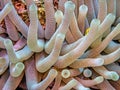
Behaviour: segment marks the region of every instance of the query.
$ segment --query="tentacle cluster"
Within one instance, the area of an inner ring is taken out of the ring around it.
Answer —
[[[18,14],[12,2],[16,0],[1,0],[0,3],[1,7],[0,16],[0,24],[3,20],[6,27],[0,26],[0,76],[1,74],[0,81],[0,90],[15,90],[19,88],[31,90],[88,90],[92,89],[111,90],[120,90],[120,82],[119,78],[120,74],[120,43],[119,45],[120,39],[120,13],[119,8],[120,0],[44,0],[46,21],[46,25],[44,30],[38,18],[38,8],[36,4],[40,2],[39,0],[20,0],[26,7],[28,14],[29,20],[29,24],[23,21],[23,20]],[[57,10],[54,9],[54,3],[57,2],[58,6]]]

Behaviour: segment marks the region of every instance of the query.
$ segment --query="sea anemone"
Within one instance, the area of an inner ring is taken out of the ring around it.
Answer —
[[[120,39],[120,4],[120,0],[1,0],[0,3],[0,76],[0,90],[15,90],[19,89],[24,90],[120,90],[120,81],[119,77],[120,73],[120,43],[119,45]]]

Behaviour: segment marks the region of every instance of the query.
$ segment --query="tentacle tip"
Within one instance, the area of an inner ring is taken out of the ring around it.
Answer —
[[[6,6],[8,9],[12,9],[12,3],[7,3]]]
[[[63,18],[63,12],[61,10],[57,10],[55,13],[55,17],[62,16]]]
[[[60,39],[64,40],[65,36],[65,34],[60,33],[58,34],[57,34],[56,38],[59,39]]]
[[[84,4],[79,7],[79,11],[82,11],[87,12],[88,11],[88,7]]]
[[[64,69],[63,71],[62,69],[61,75],[63,78],[67,78],[70,77],[70,71],[66,69]]]
[[[94,79],[97,83],[98,84],[103,82],[104,80],[103,76],[98,76],[100,77],[97,77]]]
[[[56,77],[58,75],[58,71],[56,69],[52,69],[51,68],[50,73]]]
[[[96,25],[100,25],[100,20],[98,19],[93,19],[91,23],[94,23]]]
[[[106,16],[108,17],[115,20],[116,16],[112,13],[110,13]]]
[[[15,66],[13,70],[13,72],[11,72],[11,75],[14,77],[19,77],[25,68],[24,64],[22,62],[18,62]]]
[[[2,67],[7,63],[5,59],[6,58],[0,57],[0,67]]]
[[[29,8],[29,11],[37,11],[37,6],[35,4],[31,4]]]
[[[90,69],[86,69],[83,71],[83,75],[86,77],[91,77],[92,75],[92,71]]]
[[[59,20],[62,20],[63,16],[63,12],[60,10],[58,10],[56,11],[54,16],[57,23],[61,21]]]
[[[65,4],[65,8],[68,9],[72,10],[73,12],[75,8],[75,4],[71,1],[67,1]]]
[[[7,45],[11,45],[12,43],[13,42],[9,39],[5,39],[4,42],[5,47]]]
[[[18,69],[23,70],[24,70],[25,67],[23,63],[21,62],[20,62],[16,65]]]
[[[119,75],[115,72],[114,71],[110,73],[112,73],[112,80],[115,81],[119,80]]]
[[[104,63],[104,59],[100,58],[96,59],[96,62],[95,63],[99,66],[103,65]]]

